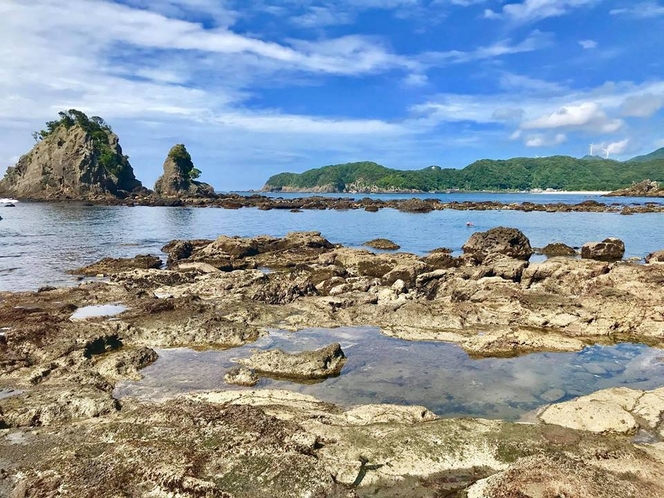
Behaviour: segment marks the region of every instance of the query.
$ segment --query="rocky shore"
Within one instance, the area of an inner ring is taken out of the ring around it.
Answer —
[[[120,380],[140,378],[140,370],[158,359],[155,349],[168,347],[225,348],[251,343],[274,328],[294,330],[315,327],[379,325],[384,333],[410,340],[454,341],[473,356],[512,356],[535,351],[575,351],[589,344],[628,340],[660,347],[664,344],[664,267],[654,255],[646,265],[622,261],[621,241],[610,239],[586,244],[578,256],[556,256],[535,264],[529,261],[534,249],[520,231],[501,227],[471,236],[459,258],[442,248],[422,257],[406,253],[379,253],[336,245],[314,232],[247,238],[221,236],[214,240],[171,241],[163,247],[168,262],[161,268],[155,258],[109,259],[80,271],[106,278],[71,288],[44,287],[37,292],[0,293],[0,496],[149,496],[162,497],[344,496],[590,497],[660,496],[664,494],[663,392],[613,389],[541,409],[530,424],[474,419],[440,419],[424,407],[385,405],[335,406],[304,395],[283,391],[249,388],[182,395],[159,402],[114,397],[114,388]],[[257,354],[227,375],[227,381],[251,386],[262,374],[314,379],[342,373],[345,355],[337,343],[294,356],[276,350]],[[72,320],[72,315],[92,305],[123,304],[121,314]]]

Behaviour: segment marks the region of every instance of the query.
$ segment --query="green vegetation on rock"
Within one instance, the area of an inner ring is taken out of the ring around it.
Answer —
[[[332,165],[306,171],[300,174],[282,173],[271,177],[264,186],[265,190],[313,190],[337,192],[400,191],[415,191],[432,192],[450,190],[478,191],[483,190],[511,190],[515,191],[537,189],[578,190],[615,190],[647,178],[664,182],[664,158],[638,162],[622,162],[598,158],[579,159],[568,156],[553,156],[540,158],[516,158],[505,160],[479,160],[462,169],[443,168],[432,166],[419,170],[398,170],[387,168],[373,162],[363,162]]]

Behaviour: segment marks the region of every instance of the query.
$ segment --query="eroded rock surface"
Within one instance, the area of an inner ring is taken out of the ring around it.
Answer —
[[[581,251],[581,257],[585,259],[592,259],[602,261],[615,261],[623,259],[625,248],[624,242],[616,238],[608,238],[600,242],[589,242],[583,245]]]
[[[473,234],[463,246],[464,253],[471,255],[481,262],[490,254],[501,254],[515,259],[528,260],[533,253],[530,243],[526,236],[518,230],[513,228],[497,227],[484,232],[477,232]]]
[[[194,180],[201,174],[194,166],[190,155],[183,144],[177,144],[171,148],[165,161],[163,166],[164,174],[156,181],[154,190],[157,195],[163,197],[187,198],[206,197],[216,197],[213,187],[208,184]]]
[[[257,372],[277,376],[302,379],[320,379],[339,374],[345,363],[346,358],[339,344],[335,343],[317,350],[294,353],[288,353],[278,349],[254,353],[250,358],[237,360],[243,364],[249,366]]]

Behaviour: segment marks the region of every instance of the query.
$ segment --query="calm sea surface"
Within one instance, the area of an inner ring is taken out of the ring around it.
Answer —
[[[610,213],[555,213],[504,211],[436,211],[425,214],[402,213],[389,208],[372,214],[361,210],[337,211],[308,211],[293,213],[283,210],[262,211],[255,209],[229,210],[214,208],[118,207],[89,207],[73,204],[18,203],[15,208],[0,208],[0,290],[31,290],[43,285],[73,284],[76,280],[65,272],[106,257],[129,257],[145,253],[160,254],[160,248],[171,239],[214,238],[220,234],[248,236],[263,234],[282,236],[290,231],[317,230],[333,242],[355,247],[375,237],[389,238],[401,245],[403,250],[420,254],[444,245],[458,251],[473,231],[482,231],[500,225],[520,228],[536,247],[556,240],[574,246],[611,236],[622,238],[626,245],[626,257],[642,257],[655,250],[664,248],[664,214],[648,214],[626,216]],[[507,203],[528,201],[540,203],[560,202],[577,203],[590,198],[601,202],[642,203],[644,199],[607,199],[596,196],[563,194],[476,194],[424,194],[419,196],[439,198],[444,201],[495,200]],[[389,198],[414,197],[409,194],[371,196]],[[466,227],[466,221],[473,221],[474,228]],[[278,194],[285,197],[294,197],[301,194]],[[364,195],[346,195],[360,199]]]

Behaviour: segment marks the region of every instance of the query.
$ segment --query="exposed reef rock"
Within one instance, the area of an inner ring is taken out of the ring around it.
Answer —
[[[592,259],[602,261],[616,261],[623,258],[625,250],[625,245],[620,239],[614,238],[608,238],[600,242],[589,242],[583,245],[581,251],[582,258],[587,259]]]
[[[252,368],[257,372],[276,376],[300,379],[321,379],[338,374],[347,360],[339,344],[335,343],[314,351],[306,351],[298,353],[288,353],[278,349],[255,353],[250,358],[238,360],[243,364]]]
[[[391,251],[400,249],[401,246],[388,239],[382,238],[378,238],[366,242],[362,245],[376,249],[383,250],[389,250]]]
[[[501,254],[515,259],[528,260],[533,253],[529,240],[523,233],[513,228],[497,227],[484,232],[475,232],[463,246],[463,253],[472,255],[477,261],[482,262],[489,254]]]
[[[163,197],[183,197],[187,198],[204,197],[215,197],[214,188],[208,184],[194,181],[200,174],[199,170],[195,168],[190,155],[183,144],[177,144],[171,148],[165,161],[163,166],[164,174],[156,181],[154,190],[157,195]]]
[[[60,113],[61,119],[47,123],[47,129],[34,134],[38,142],[31,151],[20,158],[16,166],[8,168],[6,175],[0,183],[0,193],[21,199],[42,200],[102,200],[112,198],[124,198],[132,192],[140,191],[142,185],[135,177],[127,156],[123,155],[118,138],[101,118],[95,117],[89,118],[84,114],[75,110]]]
[[[664,186],[662,186],[657,182],[648,179],[634,184],[629,187],[617,190],[606,194],[606,196],[640,197],[664,197]]]
[[[403,339],[455,342],[474,356],[511,356],[528,352],[580,350],[588,344],[629,340],[664,346],[664,265],[554,257],[537,264],[502,253],[501,244],[485,244],[481,262],[467,254],[457,258],[442,250],[423,257],[406,253],[382,254],[332,244],[315,231],[283,237],[220,237],[215,240],[175,241],[164,246],[174,260],[169,268],[132,269],[111,275],[108,282],[88,282],[72,288],[44,288],[42,292],[0,292],[0,496],[116,496],[193,497],[318,496],[323,497],[466,496],[476,498],[568,496],[618,498],[664,496],[664,392],[614,389],[547,407],[528,424],[470,418],[441,420],[424,406],[366,405],[340,407],[297,392],[229,386],[228,390],[180,395],[157,391],[154,401],[137,393],[137,399],[120,396],[121,382],[141,377],[140,369],[158,359],[155,349],[180,346],[200,348],[229,347],[250,343],[275,328],[297,331],[304,328],[372,325]],[[271,351],[253,356],[257,368],[281,375],[313,374],[338,372],[344,360],[340,347],[336,343],[319,351],[292,355]],[[69,320],[75,308],[121,302],[128,309],[112,319],[97,316],[85,321]],[[229,372],[225,380],[251,384],[257,377],[241,366]],[[543,403],[573,395],[551,388],[539,397]],[[350,344],[362,338],[347,336]]]
[[[550,257],[563,256],[574,256],[577,254],[575,249],[563,243],[557,242],[548,244],[544,247],[539,250],[539,253]]]

